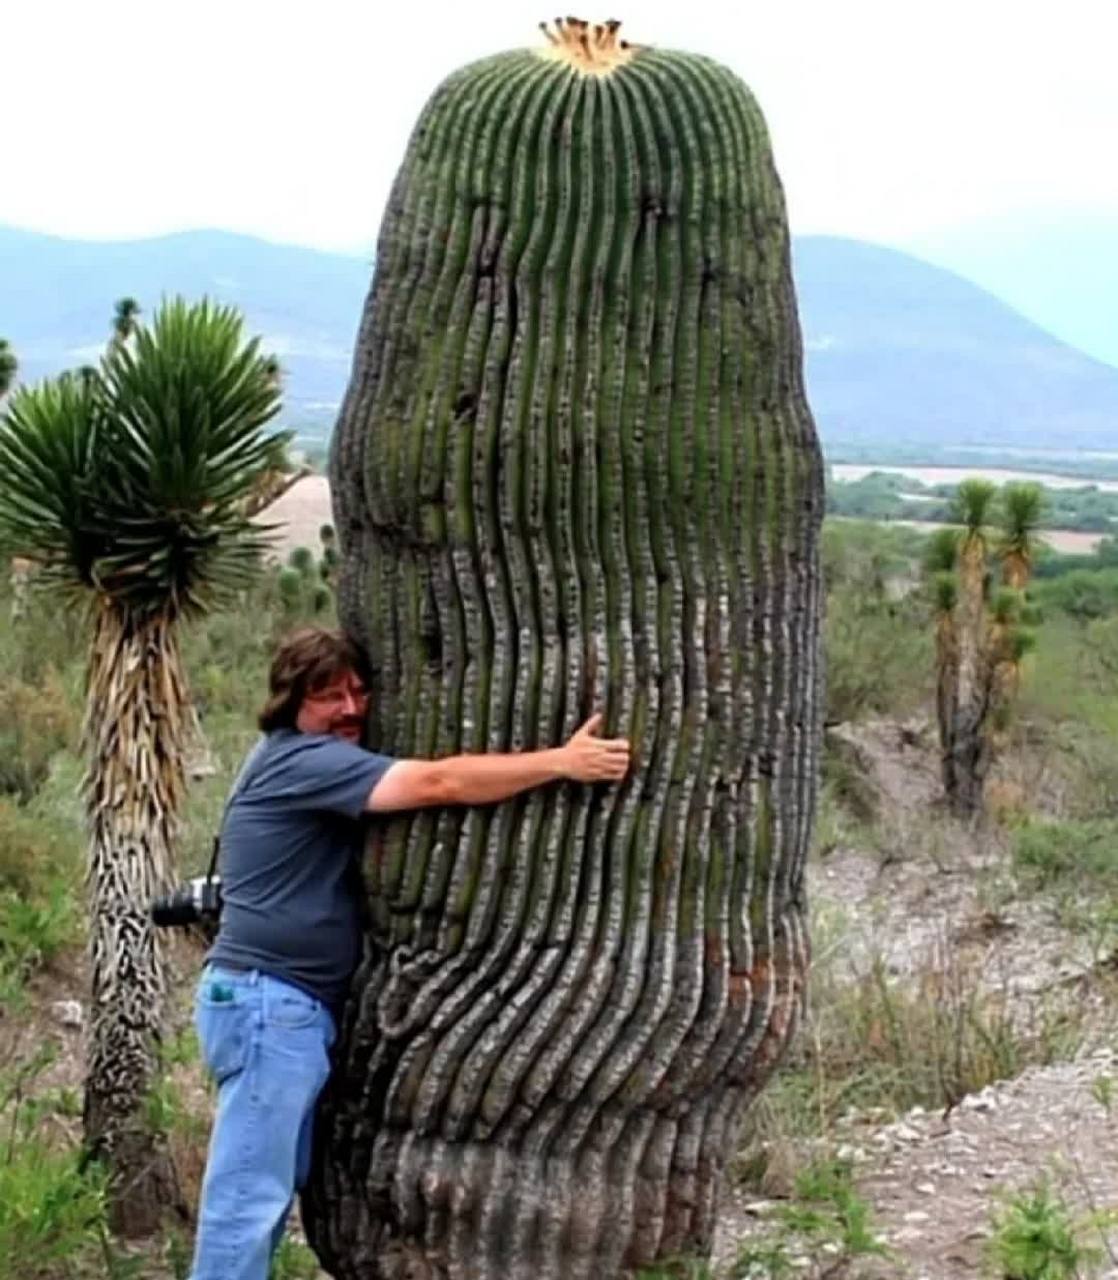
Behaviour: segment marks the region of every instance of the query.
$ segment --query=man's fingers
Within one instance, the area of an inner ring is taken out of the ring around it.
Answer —
[[[596,734],[602,723],[602,713],[596,712],[589,717],[578,732],[585,734]]]

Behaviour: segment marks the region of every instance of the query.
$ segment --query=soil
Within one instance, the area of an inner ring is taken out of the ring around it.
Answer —
[[[299,546],[309,547],[317,553],[320,546],[319,532],[323,524],[334,523],[328,479],[322,475],[310,475],[299,480],[259,516],[259,521],[276,527],[271,540],[275,559],[285,560],[290,551]]]

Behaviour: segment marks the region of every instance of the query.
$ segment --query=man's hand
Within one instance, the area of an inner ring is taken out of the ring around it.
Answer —
[[[595,713],[575,733],[560,751],[563,775],[570,780],[586,783],[616,781],[624,777],[630,765],[630,746],[628,740],[621,738],[607,739],[596,736],[603,720],[601,713]]]

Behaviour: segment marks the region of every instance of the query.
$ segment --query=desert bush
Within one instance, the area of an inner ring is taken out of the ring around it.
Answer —
[[[1118,866],[1118,820],[1100,819],[1084,821],[1029,821],[1020,825],[1012,834],[1013,865],[1041,888],[1066,879],[1071,879],[1081,888],[1088,879],[1112,881]]]
[[[34,1280],[75,1275],[102,1251],[106,1227],[105,1175],[96,1164],[82,1170],[79,1149],[60,1149],[48,1141],[40,1124],[44,1104],[29,1099],[37,1077],[50,1065],[54,1054],[44,1049],[30,1059],[0,1073],[0,1104],[5,1140],[0,1146],[0,1280]]]
[[[6,1159],[0,1161],[0,1280],[35,1280],[39,1277],[76,1274],[81,1263],[96,1257],[100,1251],[105,1219],[104,1186],[93,1167],[83,1172],[79,1167],[79,1151],[53,1151],[41,1140],[30,1138],[10,1148]]]
[[[1085,1011],[1070,1002],[1043,1001],[1027,1006],[1012,1003],[1008,990],[992,989],[981,981],[947,937],[941,940],[925,963],[910,974],[895,974],[883,954],[857,951],[845,919],[817,914],[813,927],[815,955],[810,1006],[786,1064],[751,1108],[747,1121],[748,1140],[738,1159],[740,1180],[778,1194],[788,1194],[802,1144],[834,1139],[841,1121],[853,1112],[893,1118],[917,1106],[939,1110],[991,1084],[1017,1076],[1025,1067],[1069,1059],[1081,1047],[1085,1036]]]
[[[70,888],[63,880],[57,880],[43,899],[29,901],[11,892],[0,896],[0,968],[17,969],[25,976],[47,963],[73,939],[76,920],[76,908]]]
[[[62,881],[75,890],[80,884],[82,861],[82,833],[79,825],[71,825],[67,813],[58,811],[41,793],[30,805],[20,806],[11,797],[0,795],[0,895],[14,896],[31,903],[48,897],[55,882]]]
[[[1061,613],[1082,621],[1118,615],[1118,568],[1078,569],[1061,576],[1036,582],[1031,594],[1033,600],[1045,615]]]
[[[11,674],[0,677],[0,796],[12,795],[25,804],[42,785],[46,778],[54,755],[65,747],[75,748],[80,727],[80,719],[76,704],[57,669],[48,668],[33,682]]]
[[[827,667],[827,722],[838,723],[871,714],[907,716],[930,696],[931,644],[925,603],[913,592],[922,539],[911,531],[854,522],[831,522],[824,528],[823,563],[828,596],[824,640]]]
[[[1039,653],[1026,660],[1035,669],[1035,677],[1025,681],[1020,695],[1013,749],[1020,767],[1032,763],[1032,775],[1048,797],[1047,809],[1070,818],[1083,819],[1112,816],[1118,809],[1118,617],[1092,621],[1085,626],[1063,616],[1047,619],[1041,628]]]
[[[1074,1220],[1069,1205],[1043,1181],[1033,1187],[1013,1195],[1003,1209],[994,1213],[988,1253],[995,1274],[1008,1280],[1080,1280],[1101,1258],[1101,1251],[1086,1242],[1087,1224]]]

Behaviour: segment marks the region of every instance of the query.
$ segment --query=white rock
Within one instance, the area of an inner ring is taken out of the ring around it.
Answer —
[[[84,1022],[84,1013],[81,1003],[75,1000],[60,1000],[52,1003],[50,1007],[52,1015],[64,1028],[81,1028]]]
[[[915,1189],[919,1194],[931,1196],[936,1195],[936,1188],[934,1184],[930,1182],[924,1182],[916,1184]]]
[[[930,1221],[931,1214],[920,1210],[914,1210],[905,1213],[903,1220],[907,1223],[922,1223]]]
[[[907,1124],[902,1123],[893,1127],[891,1131],[893,1137],[898,1141],[908,1143],[919,1141],[923,1136],[920,1131]]]
[[[984,1112],[996,1109],[997,1100],[994,1094],[987,1089],[977,1094],[966,1095],[960,1103],[961,1109],[978,1112]]]

